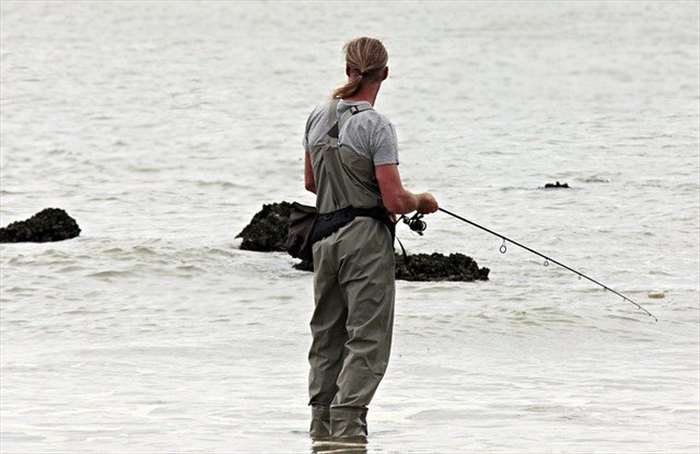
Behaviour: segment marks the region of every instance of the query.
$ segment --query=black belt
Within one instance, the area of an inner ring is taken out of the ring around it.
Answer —
[[[385,207],[379,206],[371,208],[356,208],[351,206],[328,213],[318,214],[311,236],[311,242],[313,243],[331,235],[344,226],[350,223],[357,217],[371,217],[385,224],[389,229],[392,236],[392,244],[395,233],[395,223],[392,221],[389,213]]]

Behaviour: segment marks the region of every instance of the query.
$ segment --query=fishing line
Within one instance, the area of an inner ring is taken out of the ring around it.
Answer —
[[[476,223],[454,213],[442,208],[437,209],[457,219],[487,232],[502,239],[502,243],[498,250],[504,255],[507,251],[507,247],[506,243],[511,243],[525,250],[541,257],[544,259],[544,266],[548,266],[550,262],[558,265],[570,271],[579,276],[579,280],[582,277],[592,282],[606,290],[611,292],[619,296],[624,300],[632,304],[658,322],[658,318],[651,313],[634,300],[619,292],[579,271],[564,264],[531,248],[520,243],[508,237]]]

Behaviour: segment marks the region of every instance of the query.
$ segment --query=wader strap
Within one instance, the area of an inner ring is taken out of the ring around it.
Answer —
[[[341,99],[334,99],[330,105],[330,109],[328,121],[329,131],[328,129],[327,135],[333,138],[338,138],[339,130],[338,126],[337,111],[338,104]]]
[[[368,110],[372,110],[373,109],[371,105],[352,105],[349,110],[351,111],[352,115]]]
[[[332,104],[329,119],[329,123],[330,128],[327,134],[329,136],[337,139],[339,136],[339,131],[341,127],[341,124],[345,122],[349,116],[352,116],[365,111],[373,109],[371,105],[352,105],[347,111],[342,114],[340,118],[337,117],[337,107],[340,100],[336,99]]]

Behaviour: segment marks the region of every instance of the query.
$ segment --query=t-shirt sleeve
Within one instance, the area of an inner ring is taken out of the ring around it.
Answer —
[[[302,145],[304,149],[305,152],[309,152],[308,136],[310,128],[311,120],[311,118],[313,114],[313,112],[311,113],[307,119],[304,133],[302,141]]]
[[[396,131],[391,123],[387,123],[378,129],[372,137],[371,146],[374,166],[388,164],[399,164],[398,155],[398,143]]]

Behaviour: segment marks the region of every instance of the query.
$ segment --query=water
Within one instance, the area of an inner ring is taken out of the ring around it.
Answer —
[[[62,207],[79,221],[81,237],[61,243],[0,245],[2,276],[0,314],[0,440],[3,452],[311,452],[307,436],[306,377],[312,276],[292,269],[286,255],[241,252],[234,237],[263,203],[284,200],[314,201],[303,189],[301,135],[309,109],[343,79],[341,43],[361,33],[383,38],[390,54],[390,73],[376,107],[395,122],[400,142],[401,171],[408,188],[433,191],[443,206],[546,252],[632,296],[660,318],[656,324],[630,304],[513,246],[499,255],[500,240],[441,215],[430,216],[425,237],[398,231],[410,252],[464,252],[491,269],[491,281],[480,283],[398,283],[395,338],[391,364],[370,410],[370,453],[517,452],[698,453],[700,425],[700,284],[699,31],[697,2],[406,3],[360,4],[327,3],[3,2],[1,9],[1,225],[27,217],[45,207]],[[572,191],[545,191],[537,188],[556,179],[570,183]],[[649,299],[649,292],[664,292],[664,299]]]

